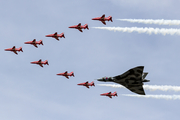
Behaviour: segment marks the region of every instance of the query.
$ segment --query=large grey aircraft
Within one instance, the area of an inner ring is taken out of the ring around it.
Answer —
[[[145,95],[145,93],[143,87],[143,82],[148,82],[151,80],[146,80],[145,77],[146,77],[148,73],[143,73],[144,66],[140,66],[133,68],[120,75],[113,77],[104,77],[100,79],[96,79],[99,81],[104,82],[114,82],[122,85],[128,89],[133,92],[141,95]]]

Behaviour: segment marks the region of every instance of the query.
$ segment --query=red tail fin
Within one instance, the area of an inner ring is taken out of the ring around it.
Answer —
[[[89,31],[88,24],[85,24],[84,27],[84,29],[88,29]]]
[[[41,41],[40,39],[40,44],[44,45],[43,44],[42,39]]]
[[[75,77],[74,76],[74,72],[71,72],[71,76]]]
[[[89,84],[91,84],[91,86],[95,86],[94,81],[93,81]]]
[[[47,61],[46,59],[45,64],[49,65],[48,60]]]
[[[64,37],[65,39],[64,33],[62,33],[62,37]]]
[[[19,51],[22,51],[23,53],[22,46],[21,48],[20,46]]]
[[[109,16],[108,18],[109,20],[108,21],[114,22],[112,20],[112,16]]]
[[[118,96],[116,92],[115,93],[114,91],[113,96]]]

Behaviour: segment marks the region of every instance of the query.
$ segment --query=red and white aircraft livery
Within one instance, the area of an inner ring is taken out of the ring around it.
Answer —
[[[93,20],[97,20],[101,21],[105,26],[106,24],[105,20],[106,21],[109,21],[114,22],[112,20],[112,16],[107,17],[106,18],[104,13],[101,17],[97,17],[92,19]]]
[[[117,96],[117,93],[116,92],[112,93],[111,92],[107,93],[99,94],[102,96],[109,96],[107,97],[112,98],[112,96]]]
[[[30,63],[32,64],[36,64],[41,66],[42,68],[44,63],[44,65],[49,65],[48,60],[42,61],[41,59],[38,61],[34,61]]]
[[[50,34],[45,36],[47,37],[51,37],[57,39],[55,40],[59,40],[59,36],[60,38],[64,37],[65,39],[64,33],[59,34],[58,35],[56,31],[54,34]]]
[[[70,78],[67,76],[73,76],[74,78],[74,73],[72,72],[68,73],[66,70],[66,72],[57,74],[58,75],[64,76],[68,79]]]
[[[86,24],[83,26],[82,27],[80,22],[78,25],[71,26],[68,28],[73,28],[77,29],[81,32],[83,32],[82,29],[88,29],[89,31],[88,24]]]
[[[18,48],[14,48],[16,47],[14,46],[11,48],[5,49],[5,51],[11,51],[15,53],[16,54],[18,54],[17,51],[19,52],[22,51],[23,53],[22,47]]]
[[[23,42],[26,44],[30,44],[33,45],[37,48],[38,48],[37,44],[40,45],[40,44],[43,45],[43,44],[42,40],[36,41],[36,39],[32,40],[34,41]]]
[[[78,85],[87,86],[85,87],[89,88],[89,86],[95,86],[94,81],[93,81],[90,83],[88,83],[88,80],[87,82],[76,84]]]

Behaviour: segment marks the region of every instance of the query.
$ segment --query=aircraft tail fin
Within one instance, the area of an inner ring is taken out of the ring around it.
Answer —
[[[116,91],[115,93],[114,91],[113,96],[118,96]]]
[[[41,40],[40,39],[40,44],[43,45],[43,41]]]
[[[88,29],[89,31],[88,24],[85,24],[84,27],[84,29]]]
[[[110,16],[108,17],[108,21],[114,22],[112,20],[112,16]]]
[[[74,76],[74,72],[71,72],[71,76],[75,77]]]
[[[89,84],[91,84],[91,86],[95,86],[94,81],[93,81]]]
[[[22,51],[23,53],[22,46],[21,48],[20,46],[19,51]]]
[[[64,33],[62,33],[62,37],[64,37],[65,39]]]
[[[47,61],[46,59],[45,64],[49,65],[48,60]]]
[[[142,78],[142,82],[148,82],[151,81],[144,78],[146,77],[148,73],[146,71],[144,74],[143,72]]]

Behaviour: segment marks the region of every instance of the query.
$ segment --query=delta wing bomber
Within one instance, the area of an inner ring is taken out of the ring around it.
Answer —
[[[145,95],[145,93],[143,87],[143,82],[148,82],[151,80],[146,80],[145,77],[146,77],[148,73],[143,73],[144,66],[140,66],[133,68],[120,75],[113,77],[104,77],[100,79],[96,79],[99,81],[106,82],[114,82],[122,85],[128,89],[133,92],[141,95]]]

